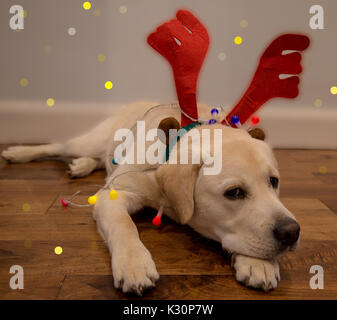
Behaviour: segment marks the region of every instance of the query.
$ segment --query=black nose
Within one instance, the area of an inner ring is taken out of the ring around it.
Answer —
[[[279,220],[275,225],[273,232],[275,239],[279,241],[282,245],[287,246],[289,246],[293,244],[298,240],[300,232],[300,225],[294,220],[289,218],[287,219]]]

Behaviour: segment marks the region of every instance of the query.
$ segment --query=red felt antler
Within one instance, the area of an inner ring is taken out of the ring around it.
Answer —
[[[176,15],[177,18],[163,24],[156,29],[156,31],[150,34],[147,39],[148,43],[157,51],[168,60],[171,65],[173,71],[178,98],[181,109],[188,115],[194,119],[198,119],[198,114],[196,98],[197,79],[209,46],[209,37],[206,29],[194,15],[188,11],[184,10],[179,10]],[[193,122],[183,114],[181,116],[181,126],[185,126]]]
[[[299,74],[303,71],[300,63],[302,55],[298,52],[282,55],[283,50],[291,50],[302,51],[308,48],[310,41],[307,36],[294,34],[286,34],[278,37],[271,43],[265,51],[260,59],[258,67],[251,83],[244,95],[222,123],[226,125],[226,120],[233,128],[238,126],[232,122],[232,116],[237,115],[241,125],[265,103],[269,100],[275,97],[296,98],[299,92],[298,87],[299,81],[299,77],[295,76],[280,80],[279,74]]]

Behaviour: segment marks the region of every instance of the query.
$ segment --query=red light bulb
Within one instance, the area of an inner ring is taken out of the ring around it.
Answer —
[[[153,225],[158,226],[161,224],[161,216],[158,215],[154,217],[152,221]]]
[[[251,124],[254,125],[258,124],[260,120],[258,116],[255,116],[251,118]]]

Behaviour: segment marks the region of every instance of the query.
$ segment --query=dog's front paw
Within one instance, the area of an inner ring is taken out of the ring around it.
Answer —
[[[112,260],[112,268],[115,288],[119,288],[123,290],[124,293],[131,292],[141,295],[144,290],[155,286],[155,282],[160,278],[154,262],[149,252],[141,242],[130,249],[124,248],[124,250],[121,248],[113,253]]]
[[[232,264],[236,272],[236,279],[247,286],[260,289],[267,291],[274,289],[278,286],[278,282],[280,281],[279,264],[275,259],[271,260],[264,260],[243,255],[235,254],[232,258]]]

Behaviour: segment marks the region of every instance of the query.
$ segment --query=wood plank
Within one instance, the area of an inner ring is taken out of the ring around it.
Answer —
[[[239,299],[243,300],[260,299],[268,300],[285,299],[323,299],[336,299],[337,282],[335,281],[329,281],[324,290],[312,290],[309,285],[310,274],[300,274],[295,276],[284,275],[279,287],[275,290],[267,293],[260,291],[247,288],[236,281],[233,276],[228,275],[224,276],[199,275],[161,276],[155,288],[149,291],[145,292],[141,298],[131,295],[125,296],[121,291],[113,289],[111,276],[70,276],[66,278],[57,299],[136,299],[141,300],[164,299],[209,300],[225,300]],[[327,274],[327,277],[331,280],[333,279],[333,274]]]

